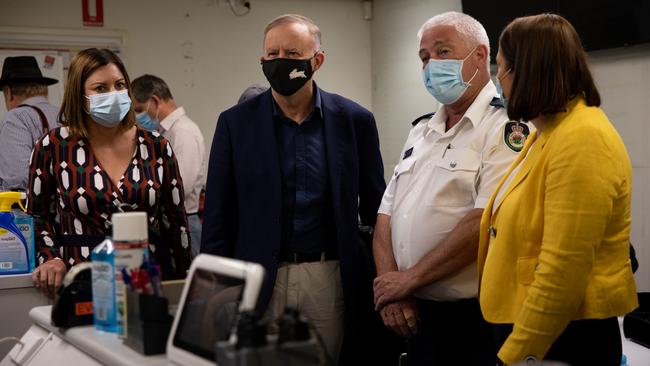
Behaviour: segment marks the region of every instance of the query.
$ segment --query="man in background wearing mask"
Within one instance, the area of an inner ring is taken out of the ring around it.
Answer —
[[[193,255],[198,255],[201,241],[201,222],[199,216],[199,201],[205,180],[204,174],[205,152],[204,140],[198,125],[187,116],[183,107],[177,107],[166,82],[157,76],[145,74],[132,81],[133,106],[138,124],[145,129],[159,132],[170,142],[177,159],[185,193],[185,206],[187,215]]]
[[[0,191],[15,189],[26,191],[28,187],[29,161],[35,141],[48,130],[59,126],[57,119],[58,108],[50,104],[47,98],[48,94],[48,86],[59,82],[54,79],[43,77],[34,56],[19,56],[17,57],[7,57],[4,61],[0,83],[7,111],[0,125]]]
[[[478,285],[476,263],[480,220],[483,209],[498,182],[523,146],[528,126],[509,121],[503,103],[489,75],[489,39],[483,26],[470,16],[450,11],[431,18],[419,29],[420,49],[425,87],[440,104],[437,111],[416,119],[401,153],[392,178],[383,197],[376,224],[373,246],[378,275],[374,283],[375,305],[387,326],[408,340],[408,365],[495,365],[496,357],[490,326],[483,320],[477,299]]]
[[[209,165],[201,252],[231,257],[264,264],[267,276],[260,295],[259,309],[272,319],[271,332],[277,331],[276,323],[286,307],[299,309],[323,338],[329,364],[336,365],[340,353],[342,364],[361,364],[348,358],[348,352],[361,352],[357,344],[364,339],[355,332],[362,331],[361,320],[368,314],[371,301],[369,285],[364,298],[364,277],[362,251],[358,230],[358,217],[366,225],[373,225],[384,188],[383,169],[375,120],[370,112],[350,100],[321,90],[311,79],[325,61],[319,28],[308,18],[298,15],[283,15],[271,21],[265,28],[261,67],[272,88],[220,114],[214,137]]]

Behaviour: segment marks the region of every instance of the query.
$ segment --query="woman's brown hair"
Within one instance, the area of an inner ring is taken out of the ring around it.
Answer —
[[[131,86],[128,74],[124,65],[117,55],[108,49],[89,48],[81,51],[74,56],[70,64],[62,105],[58,117],[61,125],[69,127],[69,132],[72,137],[79,138],[88,138],[88,133],[85,122],[91,118],[86,111],[84,85],[89,76],[98,69],[109,64],[115,64],[124,77],[129,95],[131,97]],[[120,129],[125,130],[135,126],[135,114],[132,106],[120,124]]]
[[[579,37],[572,25],[563,17],[553,14],[541,14],[514,19],[502,32],[499,39],[499,50],[505,62],[504,70],[510,69],[514,76],[507,109],[509,118],[518,121],[529,121],[541,115],[552,115],[565,111],[568,103],[576,97],[583,97],[589,106],[600,106],[600,97],[587,63],[587,58]]]

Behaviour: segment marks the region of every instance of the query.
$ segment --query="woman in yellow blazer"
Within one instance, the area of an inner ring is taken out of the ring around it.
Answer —
[[[508,116],[514,121],[532,121],[537,130],[530,135],[518,159],[507,172],[483,213],[478,258],[481,309],[486,320],[494,324],[500,362],[510,364],[529,359],[546,359],[566,362],[572,365],[620,365],[621,341],[616,317],[627,313],[638,306],[635,284],[629,260],[630,208],[632,169],[623,141],[599,106],[600,98],[587,65],[586,56],[576,31],[564,18],[550,13],[516,19],[505,28],[499,40],[497,77],[501,83],[508,102]],[[512,123],[510,135],[517,135],[517,123]]]

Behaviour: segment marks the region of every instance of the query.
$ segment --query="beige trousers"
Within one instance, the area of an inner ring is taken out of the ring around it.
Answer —
[[[336,260],[295,264],[283,263],[279,266],[273,292],[265,318],[270,320],[269,325],[269,333],[274,334],[278,333],[277,321],[283,313],[286,307],[292,307],[305,316],[313,328],[320,334],[331,361],[337,365],[343,337],[344,317],[344,304],[339,261]],[[321,364],[325,364],[326,358],[321,354]],[[316,337],[313,331],[311,336]]]

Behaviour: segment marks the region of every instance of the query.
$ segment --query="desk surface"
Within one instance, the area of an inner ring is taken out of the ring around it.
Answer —
[[[623,317],[618,317],[619,324],[619,328],[621,332],[622,343],[623,347],[623,353],[627,358],[629,366],[645,366],[650,365],[650,349],[646,347],[626,339],[623,333]]]
[[[31,277],[31,273],[26,274],[2,275],[0,277],[0,290],[9,289],[24,288],[33,287],[33,283]]]
[[[172,365],[165,355],[145,356],[124,345],[116,334],[98,331],[92,326],[87,326],[75,327],[65,330],[55,327],[50,322],[51,306],[40,306],[32,309],[29,314],[30,318],[39,326],[53,332],[64,340],[103,364],[119,366],[141,365],[145,366]]]
[[[129,365],[160,366],[173,364],[163,355],[145,356],[124,345],[116,334],[97,331],[93,326],[74,327],[67,330],[62,330],[51,325],[50,322],[51,306],[40,306],[32,309],[29,314],[34,323],[43,328],[56,334],[67,342],[103,364],[125,366]],[[622,338],[623,352],[627,357],[629,366],[643,366],[650,365],[650,349],[624,338],[622,330],[622,317],[619,317],[619,323]]]

